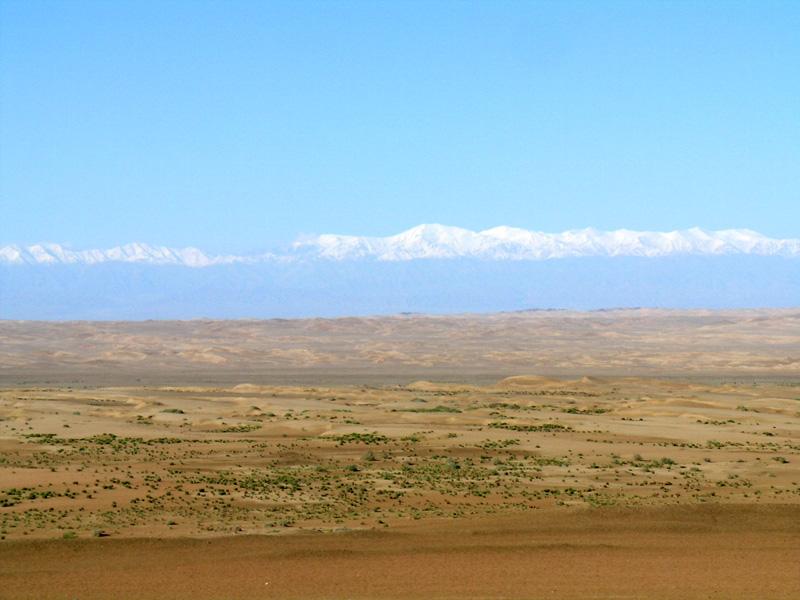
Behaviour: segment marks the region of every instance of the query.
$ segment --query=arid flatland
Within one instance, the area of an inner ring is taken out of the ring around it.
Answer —
[[[611,315],[503,315],[462,320],[453,331],[450,381],[400,380],[415,368],[407,362],[447,343],[428,341],[419,327],[449,328],[447,318],[400,318],[353,322],[230,323],[169,324],[146,339],[143,332],[157,324],[1,324],[5,385],[0,391],[0,578],[7,597],[52,598],[470,597],[491,598],[793,598],[800,586],[800,385],[798,312],[650,316],[673,333],[660,332],[635,310]],[[234,357],[233,330],[313,327],[324,332],[290,339],[253,333],[240,350],[248,370],[258,363],[258,346],[307,381],[288,384],[274,365],[250,380],[226,381],[242,372]],[[324,381],[351,352],[360,353],[355,369],[365,369],[365,347],[387,338],[371,381]],[[575,369],[616,356],[623,372],[577,376],[549,373],[546,364],[568,366],[569,353],[558,329],[576,342]],[[470,370],[501,347],[506,336],[513,356],[527,356],[487,368],[477,383]],[[128,329],[129,345],[150,350],[120,349],[105,366],[91,362]],[[201,347],[212,329],[222,346],[205,346],[204,363],[185,348]],[[325,368],[304,361],[325,347],[332,358]],[[152,374],[136,384],[125,378],[150,364]],[[489,373],[516,368],[520,374],[487,381]],[[59,380],[48,385],[47,363],[55,367]],[[184,349],[181,356],[165,352],[168,346]],[[175,383],[196,374],[198,383]],[[691,362],[683,378],[675,369]],[[394,342],[400,355],[385,354]]]
[[[15,389],[0,393],[0,433],[3,437],[0,470],[0,524],[5,538],[59,537],[65,533],[87,536],[100,529],[117,537],[152,536],[200,536],[245,533],[276,534],[298,529],[324,531],[389,527],[403,521],[433,517],[459,519],[480,515],[564,507],[641,506],[708,503],[800,503],[800,387],[784,384],[712,385],[641,379],[571,380],[516,376],[486,387],[420,382],[400,387],[278,387],[243,384],[229,388],[175,388]]]

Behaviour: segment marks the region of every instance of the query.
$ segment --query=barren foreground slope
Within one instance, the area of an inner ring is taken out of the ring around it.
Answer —
[[[425,521],[386,532],[351,532],[334,535],[306,534],[266,538],[249,536],[203,539],[90,539],[65,542],[22,542],[0,547],[0,578],[6,598],[122,599],[147,600],[211,598],[218,599],[352,598],[449,599],[473,598],[668,599],[795,599],[800,585],[798,570],[799,512],[784,506],[705,505],[689,507],[624,510],[540,512],[447,522]]]

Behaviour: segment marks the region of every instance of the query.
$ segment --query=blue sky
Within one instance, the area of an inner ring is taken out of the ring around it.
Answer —
[[[176,246],[195,245],[211,251],[252,251],[287,243],[302,233],[390,234],[425,221],[481,229],[501,224],[550,231],[581,227],[650,229],[750,227],[777,238],[800,236],[800,7],[799,2],[201,2],[45,2],[0,0],[0,243],[65,242],[77,247],[104,247],[135,240]]]

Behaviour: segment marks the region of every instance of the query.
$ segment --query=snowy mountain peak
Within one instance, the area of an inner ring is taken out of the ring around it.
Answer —
[[[97,264],[113,262],[202,267],[225,264],[310,259],[341,260],[373,259],[383,261],[404,261],[422,259],[476,258],[486,260],[542,260],[572,257],[602,256],[607,257],[627,256],[656,257],[676,255],[712,255],[751,254],[765,256],[800,257],[800,239],[773,239],[748,229],[709,231],[698,228],[667,232],[636,231],[624,229],[603,232],[590,228],[554,233],[546,233],[505,226],[499,226],[477,232],[462,228],[437,224],[422,224],[395,235],[384,237],[367,237],[327,234],[304,238],[294,243],[289,254],[279,255],[267,254],[243,256],[211,256],[194,247],[178,249],[141,243],[133,243],[104,250],[95,249],[75,251],[58,244],[46,243],[27,246],[7,245],[0,248],[0,264],[19,265]]]

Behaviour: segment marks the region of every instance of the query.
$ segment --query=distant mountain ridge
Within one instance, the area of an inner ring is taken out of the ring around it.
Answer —
[[[121,263],[182,266],[196,268],[230,264],[278,263],[312,259],[343,261],[368,259],[393,262],[423,259],[455,259],[464,258],[500,261],[534,261],[586,257],[648,257],[749,255],[800,258],[800,239],[774,239],[748,229],[709,231],[698,228],[667,232],[634,231],[630,230],[600,231],[590,228],[553,234],[503,226],[476,232],[463,228],[425,223],[393,236],[373,237],[326,234],[301,238],[284,254],[269,253],[250,255],[210,255],[194,247],[179,248],[133,243],[108,249],[73,250],[54,243],[24,246],[8,245],[0,247],[0,265],[47,265]]]
[[[188,267],[205,267],[221,264],[231,264],[241,262],[254,262],[260,260],[269,260],[267,255],[247,257],[229,256],[211,256],[194,247],[176,249],[163,246],[155,246],[143,243],[132,243],[104,250],[96,249],[74,251],[54,242],[27,246],[11,245],[0,247],[0,264],[23,265],[63,265],[72,264],[93,265],[112,262],[121,263],[135,263],[157,265],[176,265]]]
[[[363,237],[325,234],[296,242],[295,249],[308,249],[320,257],[341,260],[368,257],[392,261],[428,258],[480,258],[494,260],[542,260],[560,258],[590,256],[632,256],[655,257],[683,254],[699,255],[752,254],[761,255],[800,256],[800,239],[772,239],[752,230],[734,229],[708,232],[698,228],[681,231],[663,232],[634,231],[623,229],[605,232],[590,228],[551,234],[504,226],[476,232],[461,228],[438,225],[420,225],[399,234],[387,237]]]

